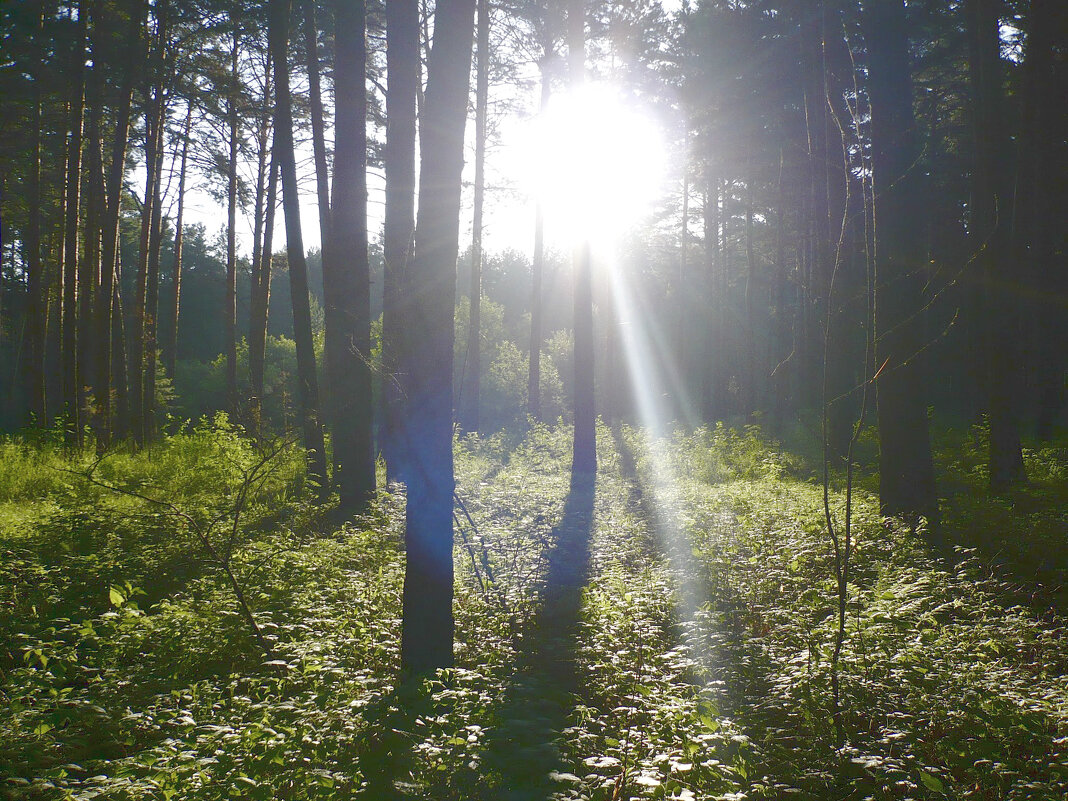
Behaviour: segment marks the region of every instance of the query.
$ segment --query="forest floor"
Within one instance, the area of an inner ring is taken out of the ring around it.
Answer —
[[[757,799],[1061,799],[1068,795],[1068,654],[1064,600],[1068,464],[1064,447],[1027,452],[1032,485],[1013,498],[991,498],[979,489],[981,441],[958,436],[940,444],[947,513],[937,549],[923,536],[881,521],[866,478],[856,490],[846,636],[837,670],[831,669],[837,617],[833,548],[825,527],[822,488],[803,459],[783,452],[752,429],[736,432],[721,428],[654,439],[633,428],[600,428],[597,483],[570,482],[570,430],[537,425],[523,436],[461,439],[457,446],[456,667],[420,683],[398,679],[403,499],[385,497],[375,513],[337,528],[300,490],[299,454],[290,449],[269,458],[223,424],[171,436],[147,455],[67,456],[46,445],[0,443],[0,798],[125,798]],[[228,575],[242,591],[271,654],[258,647]],[[843,496],[832,486],[830,505],[840,522]],[[836,712],[832,672],[841,690]]]

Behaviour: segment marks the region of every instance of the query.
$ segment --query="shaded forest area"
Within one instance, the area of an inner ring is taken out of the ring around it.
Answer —
[[[636,0],[8,0],[0,13],[0,798],[913,799],[1060,799],[1068,795],[1068,225],[1068,6],[1058,0],[702,0],[678,4]]]

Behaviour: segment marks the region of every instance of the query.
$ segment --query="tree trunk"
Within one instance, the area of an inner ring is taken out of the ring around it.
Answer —
[[[163,156],[163,135],[167,114],[165,106],[161,101],[161,106],[157,132],[156,153],[157,162],[154,173],[154,181],[151,187],[152,196],[152,207],[144,318],[145,364],[143,408],[144,412],[144,438],[147,443],[155,439],[158,428],[156,401],[157,342],[159,299],[160,255],[162,240],[162,200],[161,191]]]
[[[1058,201],[1057,185],[1061,174],[1048,166],[1056,162],[1056,142],[1066,134],[1066,117],[1061,100],[1068,89],[1064,84],[1065,71],[1056,67],[1054,34],[1068,26],[1068,10],[1056,0],[1031,0],[1024,68],[1023,125],[1018,148],[1019,175],[1017,180],[1016,243],[1014,251],[1025,263],[1034,299],[1025,309],[1032,322],[1028,363],[1034,382],[1035,433],[1041,440],[1052,440],[1056,419],[1064,403],[1063,392],[1068,340],[1062,305],[1053,299],[1068,296],[1068,277],[1063,254],[1058,262],[1055,244],[1056,234],[1066,217],[1062,193]]]
[[[587,232],[583,231],[581,242],[575,244],[573,254],[574,296],[574,354],[575,370],[574,437],[572,470],[573,476],[592,477],[596,471],[596,423],[594,389],[594,351],[592,299],[591,252]],[[585,0],[569,0],[568,8],[569,79],[573,93],[579,91],[585,82]]]
[[[106,448],[112,439],[114,422],[112,413],[113,361],[113,315],[117,313],[114,298],[117,293],[115,282],[119,267],[118,260],[122,194],[135,78],[138,66],[143,57],[142,25],[145,5],[141,0],[130,0],[126,9],[128,14],[127,57],[122,60],[123,74],[115,101],[115,123],[106,183],[107,195],[106,215],[102,228],[100,281],[95,306],[96,315],[95,330],[99,358],[97,364],[98,373],[97,377],[99,413],[101,421],[98,430],[103,437],[97,445]],[[122,426],[128,424],[127,409],[121,414]],[[123,370],[123,392],[125,392],[125,368]]]
[[[966,6],[970,46],[970,65],[975,161],[972,173],[971,243],[982,283],[982,346],[976,354],[987,366],[986,382],[990,431],[989,456],[989,479],[992,490],[1000,491],[1025,479],[1017,419],[1017,396],[1020,389],[1018,300],[1008,288],[1015,284],[1002,277],[1009,265],[1011,210],[1011,190],[1008,172],[1009,142],[1005,129],[1000,50],[999,3],[994,0],[970,0]]]
[[[71,55],[71,74],[72,96],[69,117],[69,132],[66,180],[66,196],[64,206],[64,242],[62,308],[62,390],[64,413],[66,418],[65,437],[68,444],[81,443],[81,410],[79,402],[80,388],[77,364],[78,287],[81,169],[83,129],[86,24],[87,15],[84,2],[79,5],[79,20],[76,38]]]
[[[270,37],[272,58],[274,63],[276,92],[275,154],[278,159],[283,191],[283,200],[295,340],[296,347],[302,423],[308,459],[308,479],[325,490],[328,480],[325,458],[325,448],[320,418],[319,392],[312,335],[307,270],[300,225],[300,211],[293,138],[293,120],[289,81],[288,53],[290,0],[270,0]]]
[[[277,200],[278,167],[277,150],[272,148],[266,199],[266,211],[262,243],[258,260],[254,258],[254,269],[252,277],[252,293],[250,306],[249,349],[249,370],[254,431],[259,436],[262,423],[262,403],[265,391],[264,382],[265,355],[272,266],[273,235]]]
[[[239,118],[237,104],[238,85],[241,79],[238,72],[239,40],[236,19],[233,24],[231,54],[229,95],[227,99],[228,139],[229,151],[227,169],[226,289],[224,314],[225,336],[225,375],[227,407],[232,415],[236,416],[238,412],[237,367],[237,281],[236,226],[238,178],[237,174]]]
[[[190,100],[183,131],[182,154],[180,164],[176,223],[173,251],[172,283],[168,300],[170,325],[167,338],[162,349],[165,373],[173,380],[176,368],[180,309],[184,228],[184,206],[189,144],[193,111],[193,104]]]
[[[42,212],[41,198],[42,110],[41,83],[44,71],[43,54],[33,68],[33,145],[27,190],[27,206],[28,216],[25,246],[26,252],[27,276],[26,345],[23,357],[24,389],[29,419],[25,422],[43,426],[46,422],[45,370],[44,366],[47,317],[47,302],[44,269],[41,257],[41,240],[40,223]],[[38,12],[35,24],[35,39],[41,32],[44,15]],[[42,53],[43,42],[40,46],[35,41],[34,52]]]
[[[477,432],[479,427],[479,405],[481,378],[481,284],[483,253],[482,242],[485,187],[485,165],[489,82],[489,33],[490,17],[488,0],[477,0],[477,56],[476,79],[475,163],[470,284],[469,289],[469,320],[464,374],[462,378],[459,424],[463,431]]]
[[[126,319],[122,302],[121,283],[121,263],[116,260],[114,277],[111,283],[113,290],[110,340],[112,345],[112,354],[111,358],[113,381],[116,391],[116,415],[113,436],[120,441],[131,435],[132,414],[130,401],[129,360],[126,337]]]
[[[454,312],[464,134],[468,95],[475,0],[439,0],[435,13],[435,32],[428,65],[428,82],[423,114],[419,202],[412,267],[410,317],[411,368],[405,426],[411,462],[407,470],[406,548],[401,655],[403,669],[418,675],[453,665],[453,589],[452,526],[454,482],[452,439]]]
[[[325,253],[330,235],[330,215],[331,205],[325,139],[324,111],[321,92],[320,67],[315,9],[316,0],[303,0],[305,14],[303,27],[305,40],[306,65],[309,81],[309,96],[313,151],[316,181],[321,244],[325,264]]]
[[[368,251],[366,170],[367,134],[365,10],[362,0],[338,0],[335,15],[335,156],[329,246],[324,252],[323,267],[325,303],[326,351],[333,429],[334,483],[339,493],[342,511],[364,511],[374,498],[376,483],[373,443],[373,407],[370,361],[370,269]]]
[[[86,76],[86,157],[85,170],[87,174],[86,209],[83,232],[84,254],[79,266],[78,287],[78,329],[77,374],[79,378],[79,408],[86,410],[86,421],[94,426],[98,440],[107,438],[96,410],[101,396],[109,391],[109,386],[90,386],[98,381],[97,359],[104,357],[91,333],[94,322],[94,304],[100,280],[102,249],[102,228],[106,215],[102,149],[103,97],[105,60],[101,41],[107,26],[102,17],[104,5],[100,0],[91,0],[88,11],[92,45],[92,66]]]
[[[875,324],[876,336],[877,400],[880,441],[880,505],[883,515],[900,516],[913,523],[924,516],[932,526],[938,522],[938,503],[929,438],[929,428],[920,351],[923,344],[923,270],[925,255],[915,232],[922,228],[920,197],[922,193],[921,174],[916,164],[919,154],[913,114],[906,17],[903,0],[872,0],[864,17],[869,55],[868,89],[871,106],[872,163],[878,236]]]
[[[419,18],[417,0],[386,0],[387,51],[387,130],[384,156],[386,184],[384,247],[384,298],[382,346],[383,374],[384,432],[382,443],[386,459],[388,483],[404,479],[402,466],[406,460],[403,435],[404,407],[407,402],[408,348],[405,338],[406,304],[410,297],[407,281],[408,265],[415,223],[415,153],[417,97],[420,80]]]
[[[268,114],[259,119],[257,134],[257,158],[250,286],[250,306],[248,336],[249,393],[248,397],[250,426],[254,436],[260,436],[262,419],[263,363],[265,344],[265,330],[259,338],[259,320],[261,316],[258,308],[259,285],[263,271],[264,246],[265,207],[268,202],[269,185],[274,181],[274,161],[270,160],[271,128]],[[265,68],[263,106],[265,110],[269,108],[271,94],[270,59]],[[254,367],[254,360],[259,363]]]

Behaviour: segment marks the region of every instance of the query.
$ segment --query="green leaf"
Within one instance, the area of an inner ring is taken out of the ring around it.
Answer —
[[[929,789],[936,792],[944,792],[944,783],[936,776],[926,772],[920,772],[920,781]]]
[[[126,597],[121,588],[112,585],[109,590],[109,599],[112,605],[120,608],[126,601]]]

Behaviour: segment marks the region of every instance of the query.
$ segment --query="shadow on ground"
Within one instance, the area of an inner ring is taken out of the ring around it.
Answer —
[[[566,770],[560,755],[560,746],[575,699],[582,696],[582,683],[578,671],[577,653],[580,633],[582,594],[588,578],[595,488],[594,476],[573,477],[562,518],[554,533],[552,550],[548,555],[548,571],[541,589],[541,606],[532,625],[520,640],[516,673],[500,706],[500,723],[488,736],[485,758],[487,773],[497,780],[478,797],[524,801],[547,799],[561,789],[561,772]]]
[[[577,663],[582,596],[589,570],[595,484],[594,477],[573,478],[560,522],[553,532],[553,548],[547,555],[548,569],[540,593],[540,609],[530,627],[520,636],[515,674],[495,710],[496,724],[487,732],[482,764],[464,768],[470,775],[444,774],[430,786],[412,781],[417,768],[415,748],[421,738],[414,733],[424,719],[449,714],[448,704],[435,699],[426,684],[420,681],[403,682],[364,711],[369,735],[354,754],[353,772],[363,778],[362,796],[393,801],[419,798],[520,801],[539,801],[562,789],[558,776],[566,769],[561,762],[560,747],[572,708],[582,689]]]

